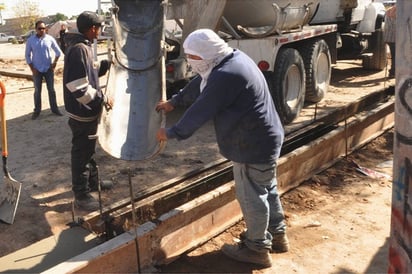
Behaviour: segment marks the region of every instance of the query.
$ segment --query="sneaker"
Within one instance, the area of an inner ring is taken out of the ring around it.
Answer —
[[[289,249],[289,243],[286,233],[279,233],[275,234],[272,234],[273,237],[272,242],[272,252],[279,253],[287,252]]]
[[[95,211],[99,209],[99,202],[89,193],[85,193],[87,194],[75,195],[74,204],[76,208],[88,211]]]
[[[109,180],[103,180],[99,182],[101,183],[100,184],[101,190],[109,190],[113,188],[113,182]],[[90,184],[89,186],[91,191],[93,192],[98,191],[98,184]]]
[[[271,252],[274,253],[283,253],[288,251],[289,249],[289,243],[286,233],[279,233],[273,234],[271,233],[273,238],[272,241],[272,245]],[[243,231],[239,236],[240,241],[242,242],[245,240],[246,236],[246,231]]]
[[[222,247],[222,252],[227,256],[237,261],[248,263],[256,264],[265,267],[272,267],[272,259],[269,253],[269,250],[263,250],[259,252],[249,249],[243,242],[242,243],[232,245],[228,244],[224,244]]]
[[[38,119],[37,118],[39,117],[40,113],[41,112],[33,112],[32,117],[31,116],[32,120]]]

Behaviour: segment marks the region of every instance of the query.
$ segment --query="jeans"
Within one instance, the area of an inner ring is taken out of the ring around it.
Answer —
[[[80,196],[90,191],[90,186],[97,185],[98,181],[98,172],[96,163],[93,157],[96,145],[96,138],[91,137],[97,133],[98,121],[96,120],[92,122],[80,122],[70,118],[68,122],[72,132],[71,166],[72,178],[72,190],[75,196]]]
[[[251,249],[257,251],[264,249],[271,249],[272,234],[282,233],[286,233],[286,226],[283,209],[281,203],[279,195],[277,191],[276,168],[276,164],[245,164],[233,162],[233,169],[235,184],[236,196],[241,208],[246,225],[247,230],[245,243]]]
[[[49,104],[52,111],[55,112],[58,110],[56,99],[56,93],[54,87],[54,71],[51,69],[47,70],[49,71],[43,72],[39,72],[33,75],[34,89],[35,87],[34,94],[34,112],[39,113],[40,113],[41,109],[42,109],[41,102],[42,80],[45,79],[48,92],[49,100]]]

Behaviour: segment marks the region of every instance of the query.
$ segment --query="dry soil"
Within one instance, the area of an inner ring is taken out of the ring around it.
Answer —
[[[333,167],[315,176],[298,188],[283,195],[282,202],[286,212],[291,249],[288,253],[273,254],[274,266],[269,269],[260,269],[250,265],[235,262],[223,256],[219,249],[223,243],[233,241],[244,227],[241,223],[202,246],[184,255],[178,261],[159,269],[165,273],[356,273],[386,273],[391,200],[391,178],[375,178],[359,173],[352,164],[353,160],[362,166],[382,172],[390,176],[392,171],[392,132],[388,132],[360,150],[344,159]],[[38,120],[31,120],[33,105],[33,83],[25,79],[2,76],[1,80],[7,86],[6,109],[9,148],[8,167],[12,176],[23,184],[21,196],[14,223],[11,225],[0,223],[0,257],[64,230],[72,219],[71,204],[72,196],[70,188],[70,132],[66,117],[57,117],[50,112],[46,87],[43,87],[43,110]],[[165,151],[150,161],[130,162],[115,159],[97,147],[96,159],[103,179],[112,179],[115,183],[115,189],[103,193],[103,204],[107,205],[128,197],[127,169],[131,168],[134,173],[133,181],[137,189],[172,178],[221,158],[217,150],[212,124],[208,123],[189,140],[180,142],[171,141],[167,145]],[[387,80],[384,72],[363,71],[359,61],[341,62],[334,68],[330,92],[318,107],[322,109],[331,109],[379,88],[395,84],[393,80]],[[0,69],[12,69],[23,72],[28,70],[23,60],[24,45],[0,45]],[[62,62],[58,63],[55,83],[60,109],[64,112],[62,96]],[[167,123],[172,124],[184,111],[179,110],[167,117]],[[313,116],[314,106],[307,106],[301,116]]]

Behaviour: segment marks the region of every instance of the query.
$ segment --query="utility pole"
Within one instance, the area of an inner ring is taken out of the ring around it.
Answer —
[[[0,3],[0,25],[3,25],[3,23],[2,10],[6,9],[5,8],[5,7],[4,3]]]
[[[396,4],[397,8],[396,29],[397,29],[396,42],[396,76],[395,99],[395,130],[393,154],[394,159],[393,170],[392,202],[391,223],[391,230],[389,244],[389,266],[388,273],[412,273],[412,1],[408,0],[398,0]]]
[[[104,6],[111,5],[112,3],[112,1],[110,0],[98,0],[98,9],[97,13],[100,15],[102,15],[103,14],[103,10],[102,6]]]

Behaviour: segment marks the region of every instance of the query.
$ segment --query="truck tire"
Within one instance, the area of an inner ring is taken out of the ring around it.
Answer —
[[[385,69],[387,62],[387,51],[386,44],[383,38],[383,29],[377,29],[372,35],[371,40],[371,45],[372,43],[373,47],[371,50],[372,55],[370,56],[364,56],[363,59],[363,67],[364,69],[375,70],[381,70]]]
[[[328,91],[331,77],[331,57],[328,45],[323,39],[319,39],[321,40],[316,40],[309,43],[304,46],[301,51],[305,66],[306,80],[306,90],[305,101],[312,103],[316,103],[322,100],[327,92]]]
[[[305,72],[303,59],[297,50],[290,48],[279,49],[279,51],[276,59],[274,72],[268,73],[265,74],[271,94],[278,112],[283,124],[288,124],[298,117],[304,104],[305,90]]]

